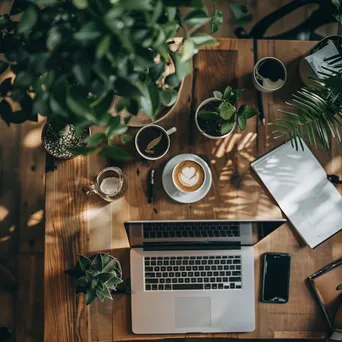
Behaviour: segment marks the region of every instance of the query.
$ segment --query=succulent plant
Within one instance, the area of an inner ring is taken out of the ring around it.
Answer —
[[[76,287],[76,293],[84,293],[86,296],[86,304],[88,305],[97,297],[100,301],[104,301],[105,297],[112,300],[111,290],[115,290],[118,285],[123,282],[121,266],[118,260],[114,257],[106,253],[99,253],[89,258],[80,254],[75,267],[64,272],[77,280]]]
[[[232,89],[229,85],[223,93],[219,91],[214,91],[213,94],[216,100],[208,103],[201,108],[198,113],[198,123],[205,132],[213,136],[222,136],[231,131],[235,124],[237,119],[241,132],[245,129],[247,120],[257,114],[257,110],[248,105],[241,105],[238,109],[236,106],[237,102],[244,90],[242,89]]]

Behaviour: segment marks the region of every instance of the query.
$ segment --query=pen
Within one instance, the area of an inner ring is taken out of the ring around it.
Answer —
[[[259,114],[259,117],[263,124],[264,126],[265,124],[265,120],[263,107],[262,96],[261,92],[257,91],[257,98]]]
[[[148,203],[154,203],[155,197],[155,178],[154,180],[155,174],[155,169],[152,168],[150,171],[148,179]]]

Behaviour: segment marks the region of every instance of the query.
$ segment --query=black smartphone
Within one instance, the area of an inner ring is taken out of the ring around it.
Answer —
[[[287,303],[289,298],[290,265],[291,259],[290,255],[285,253],[265,253],[263,257],[263,273],[262,296],[262,301],[268,303]]]

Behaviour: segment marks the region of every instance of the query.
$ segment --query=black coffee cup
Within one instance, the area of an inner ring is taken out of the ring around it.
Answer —
[[[168,151],[170,147],[170,137],[168,136],[177,131],[176,127],[173,127],[166,131],[163,127],[154,124],[150,124],[141,128],[138,132],[135,137],[135,146],[139,154],[146,159],[151,160],[156,160],[162,158]]]

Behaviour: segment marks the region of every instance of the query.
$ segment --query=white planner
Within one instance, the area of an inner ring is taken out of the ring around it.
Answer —
[[[327,175],[324,169],[303,141],[304,151],[300,148],[297,152],[291,145],[289,141],[251,163],[251,166],[272,195],[282,210],[309,247],[313,248],[341,230],[342,226],[342,198],[340,194],[333,184],[327,179]]]

